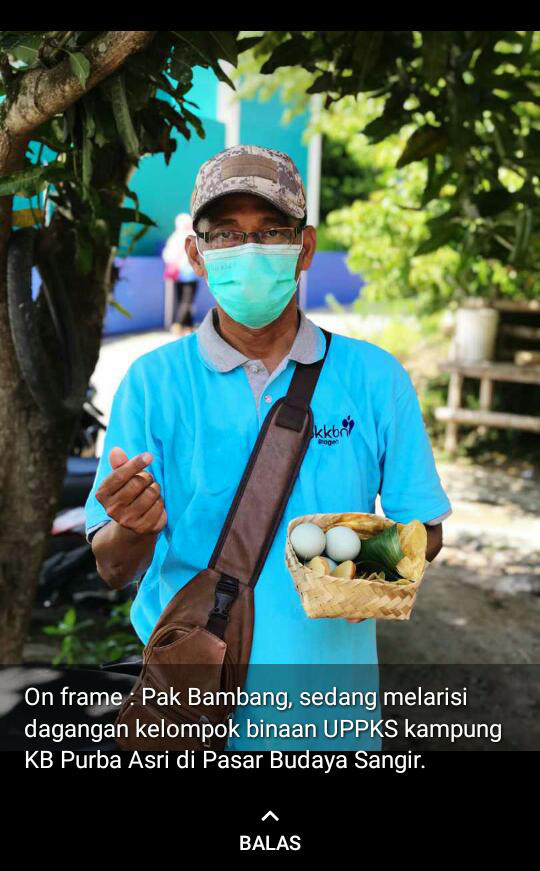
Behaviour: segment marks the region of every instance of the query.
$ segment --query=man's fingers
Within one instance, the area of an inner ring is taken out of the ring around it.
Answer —
[[[108,513],[112,516],[120,512],[127,510],[131,510],[134,504],[144,492],[152,486],[159,487],[150,473],[144,472],[140,472],[131,478],[118,490],[107,498],[104,504]],[[135,509],[134,516],[137,516],[151,504],[153,504],[154,499],[152,499],[140,510]]]
[[[150,534],[161,519],[164,508],[162,501],[159,498],[158,501],[154,504],[143,514],[132,523],[129,527],[140,534]]]
[[[152,531],[155,532],[159,532],[166,526],[167,522],[167,512],[163,508],[160,518],[158,522],[155,526]]]
[[[129,460],[129,458],[125,451],[119,447],[113,447],[109,453],[109,461],[113,469],[115,469],[122,465]]]
[[[148,465],[152,462],[153,456],[149,453],[143,453],[125,462],[108,475],[104,480],[96,492],[96,499],[102,504],[125,485],[128,481],[144,469]],[[109,457],[111,459],[112,450]]]
[[[109,512],[114,516],[117,521],[124,525],[132,525],[153,506],[160,499],[161,491],[159,484],[153,481],[150,485],[146,484],[139,492],[132,496],[127,495],[125,498],[116,501],[116,495],[114,498],[114,504],[109,508]],[[121,494],[128,490],[132,492],[135,485],[135,479],[132,479],[120,492]]]

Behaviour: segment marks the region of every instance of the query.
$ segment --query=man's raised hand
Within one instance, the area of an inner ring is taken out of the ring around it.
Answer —
[[[148,535],[160,532],[166,524],[167,516],[160,493],[160,487],[151,474],[143,469],[152,462],[153,456],[148,453],[140,454],[130,459],[120,447],[113,447],[109,454],[109,460],[113,471],[104,479],[96,492],[96,498],[105,509],[108,515],[120,525],[139,535]]]

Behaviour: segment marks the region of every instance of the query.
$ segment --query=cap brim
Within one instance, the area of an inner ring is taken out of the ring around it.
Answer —
[[[304,219],[305,215],[304,213],[300,216],[294,213],[282,202],[260,193],[254,193],[253,190],[244,186],[239,186],[210,198],[200,205],[196,212],[191,216],[194,224],[200,215],[209,205],[226,196],[233,194],[247,194],[264,200],[268,202],[281,212],[298,220]]]

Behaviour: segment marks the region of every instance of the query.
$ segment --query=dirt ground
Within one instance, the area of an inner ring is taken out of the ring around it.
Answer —
[[[437,468],[454,512],[443,524],[444,547],[428,569],[410,621],[379,621],[378,631],[380,660],[389,663],[540,663],[540,495],[539,470],[526,464],[501,468],[479,466],[460,460],[450,462],[437,459]]]
[[[378,626],[379,661],[390,664],[401,663],[442,663],[446,664],[467,663],[540,664],[540,600],[537,596],[523,592],[512,594],[485,590],[471,581],[466,568],[458,572],[455,567],[442,564],[438,566],[434,563],[427,572],[410,621],[380,621]]]

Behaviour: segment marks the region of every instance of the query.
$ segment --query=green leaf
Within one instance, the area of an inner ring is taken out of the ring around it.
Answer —
[[[354,51],[352,63],[354,71],[356,74],[358,91],[363,89],[369,77],[370,84],[371,82],[370,73],[377,72],[377,78],[379,78],[379,71],[377,67],[384,41],[385,32],[381,31],[356,31],[354,39]],[[348,66],[348,63],[342,64],[342,66]]]
[[[119,303],[115,299],[111,299],[109,302],[110,305],[118,311],[125,316],[130,319],[133,317],[131,313]]]
[[[117,129],[128,155],[135,160],[139,158],[140,152],[138,139],[133,124],[126,95],[122,74],[116,74],[104,82],[107,91],[111,99],[113,113]]]
[[[256,46],[263,38],[261,35],[256,37],[248,37],[237,40],[236,46],[238,54],[240,54]]]
[[[187,119],[194,128],[201,139],[205,139],[205,133],[203,125],[199,117],[195,115],[186,108],[184,104],[182,104],[182,112],[183,116]]]
[[[413,162],[424,158],[436,153],[444,152],[448,145],[449,139],[447,131],[443,128],[432,127],[428,124],[415,130],[410,137],[401,155],[396,164],[396,168],[401,168]]]
[[[120,190],[123,190],[125,197],[133,201],[135,208],[135,221],[138,222],[138,218],[140,206],[139,198],[136,192],[130,190],[126,185],[122,185]]]
[[[180,84],[183,91],[186,86],[192,82],[192,67],[180,58],[175,55],[173,55],[170,61],[169,67],[171,76]]]
[[[103,98],[100,98],[95,100],[94,111],[94,116],[96,128],[94,138],[95,145],[101,148],[108,143],[116,141],[117,135],[117,130],[112,108],[111,103]],[[109,93],[103,82],[100,87],[99,91],[106,95]]]
[[[261,73],[266,74],[273,73],[278,67],[287,66],[294,66],[298,64],[303,64],[310,55],[311,46],[311,42],[302,35],[295,35],[295,36],[281,43],[273,52],[270,58],[265,62],[261,68]]]
[[[229,31],[208,31],[217,44],[218,46],[219,57],[236,66],[238,59],[238,55],[236,41],[234,33]]]
[[[326,92],[331,90],[335,90],[335,81],[334,74],[330,72],[325,72],[316,78],[307,90],[307,93],[314,94]]]
[[[7,49],[8,53],[12,55],[18,60],[30,66],[35,63],[38,58],[38,52],[43,38],[41,34],[33,36],[29,34],[21,37],[19,41]]]
[[[63,622],[66,626],[73,627],[76,622],[76,612],[74,608],[69,608],[66,612],[63,618]]]
[[[516,222],[516,230],[514,246],[509,257],[509,262],[515,264],[521,264],[528,247],[532,229],[532,209],[526,208],[519,212]]]
[[[437,198],[442,188],[450,179],[454,171],[452,167],[450,167],[438,174],[434,171],[428,178],[426,184],[420,203],[421,207],[424,208],[433,199]],[[427,159],[430,160],[434,160],[434,155]]]
[[[402,551],[399,536],[399,532],[396,523],[385,529],[380,533],[368,539],[363,540],[359,557],[357,561],[357,569],[369,570],[372,566],[382,568],[385,573],[386,580],[398,580],[401,576],[396,570],[396,566],[405,555]]]
[[[430,253],[447,244],[458,236],[459,230],[456,226],[450,223],[442,227],[435,233],[421,243],[414,252],[414,257]]]
[[[229,85],[232,90],[236,90],[235,84],[224,71],[218,62],[213,62],[211,66],[215,74],[219,80]]]
[[[190,46],[201,59],[204,65],[210,65],[218,75],[219,65],[217,61],[222,59],[236,65],[237,61],[236,32],[228,31],[170,31],[174,36]]]
[[[92,141],[85,130],[83,137],[82,150],[82,176],[83,188],[87,188],[90,186],[92,175],[92,152],[93,146]]]
[[[69,149],[69,145],[65,142],[64,135],[63,124],[55,117],[40,125],[33,134],[33,140],[45,144],[52,150],[58,152],[64,152]]]
[[[373,120],[364,127],[362,132],[369,140],[370,144],[377,144],[388,136],[394,131],[393,126],[393,122],[386,113],[384,113]]]
[[[151,218],[135,209],[123,207],[109,207],[102,212],[104,218],[112,223],[138,223],[143,224],[149,227],[157,225]]]
[[[6,176],[0,179],[0,197],[20,194],[28,197],[40,192],[44,189],[48,181],[54,182],[64,180],[71,175],[64,165],[60,164],[53,164],[48,166],[37,166],[19,171]]]
[[[77,632],[80,632],[82,630],[87,629],[94,626],[94,621],[90,619],[86,619],[77,624],[76,629]]]
[[[69,65],[72,72],[78,79],[82,87],[85,87],[91,68],[88,58],[81,52],[75,52],[73,53],[69,53]]]
[[[161,101],[161,109],[162,113],[167,119],[186,139],[190,139],[191,133],[187,125],[186,118],[178,112],[168,103],[164,101]]]
[[[141,229],[133,235],[133,237],[129,240],[125,256],[127,257],[131,254],[134,249],[136,245],[144,236],[149,231],[149,226],[143,225]]]

